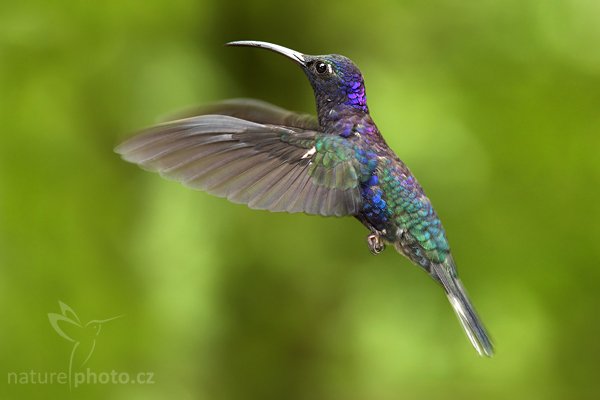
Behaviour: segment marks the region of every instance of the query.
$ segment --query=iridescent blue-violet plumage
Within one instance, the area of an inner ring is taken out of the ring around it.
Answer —
[[[314,90],[318,117],[294,113],[267,103],[250,99],[229,100],[204,107],[191,116],[154,127],[120,145],[117,150],[125,159],[196,189],[200,189],[256,209],[314,214],[326,216],[354,216],[369,229],[368,244],[371,251],[377,255],[387,242],[427,272],[442,286],[467,335],[480,355],[493,355],[493,344],[470,301],[458,276],[442,224],[422,188],[406,166],[388,146],[369,114],[362,74],[352,61],[341,55],[310,56],[271,43],[250,41],[228,43],[229,45],[259,47],[274,51],[293,60],[302,67]]]

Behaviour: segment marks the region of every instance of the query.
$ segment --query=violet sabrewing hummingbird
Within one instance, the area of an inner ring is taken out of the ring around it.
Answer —
[[[300,212],[325,216],[354,216],[368,229],[367,244],[372,253],[379,254],[387,243],[424,270],[442,286],[469,339],[480,355],[493,356],[493,344],[470,301],[458,276],[444,229],[430,201],[409,169],[388,146],[369,113],[362,74],[351,60],[341,55],[308,55],[271,43],[256,41],[234,41],[226,45],[256,47],[271,50],[292,60],[302,68],[314,90],[318,118],[305,114],[298,114],[262,101],[247,99],[229,100],[207,106],[197,111],[194,116],[179,119],[150,128],[120,145],[116,150],[124,159],[195,189],[201,190],[256,209],[294,213]]]

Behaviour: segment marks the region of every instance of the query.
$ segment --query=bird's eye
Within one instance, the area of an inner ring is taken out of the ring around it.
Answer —
[[[320,74],[324,74],[325,72],[330,71],[331,67],[327,64],[323,62],[318,62],[315,67],[316,71]]]

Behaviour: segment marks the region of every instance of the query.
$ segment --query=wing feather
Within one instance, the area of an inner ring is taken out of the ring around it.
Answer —
[[[356,214],[360,206],[360,197],[357,167],[349,156],[353,150],[341,155],[345,150],[343,138],[301,128],[309,125],[282,126],[259,123],[225,115],[204,115],[163,124],[150,129],[118,146],[116,150],[124,159],[195,189],[204,190],[215,195],[228,198],[232,202],[247,204],[251,208],[268,210],[339,216]],[[287,111],[263,107],[261,113],[257,109],[263,106],[255,104],[257,108],[252,111],[271,121],[284,117],[291,118]],[[240,111],[242,103],[236,103],[232,109]],[[316,151],[317,141],[321,144]]]

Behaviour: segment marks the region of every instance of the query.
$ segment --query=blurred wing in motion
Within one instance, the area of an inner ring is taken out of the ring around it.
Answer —
[[[340,216],[357,214],[361,200],[356,166],[352,156],[354,150],[348,146],[345,138],[297,128],[256,123],[226,115],[204,115],[166,123],[149,129],[118,146],[115,151],[126,160],[193,188],[226,198],[235,203],[247,204],[250,208],[292,213],[301,212],[326,216]]]
[[[218,115],[226,115],[262,124],[279,125],[296,128],[318,131],[320,127],[315,116],[308,114],[302,114],[293,112],[264,101],[247,98],[241,98],[237,99],[230,99],[210,104],[185,112],[177,114],[171,119],[180,119],[197,116],[213,114]]]

